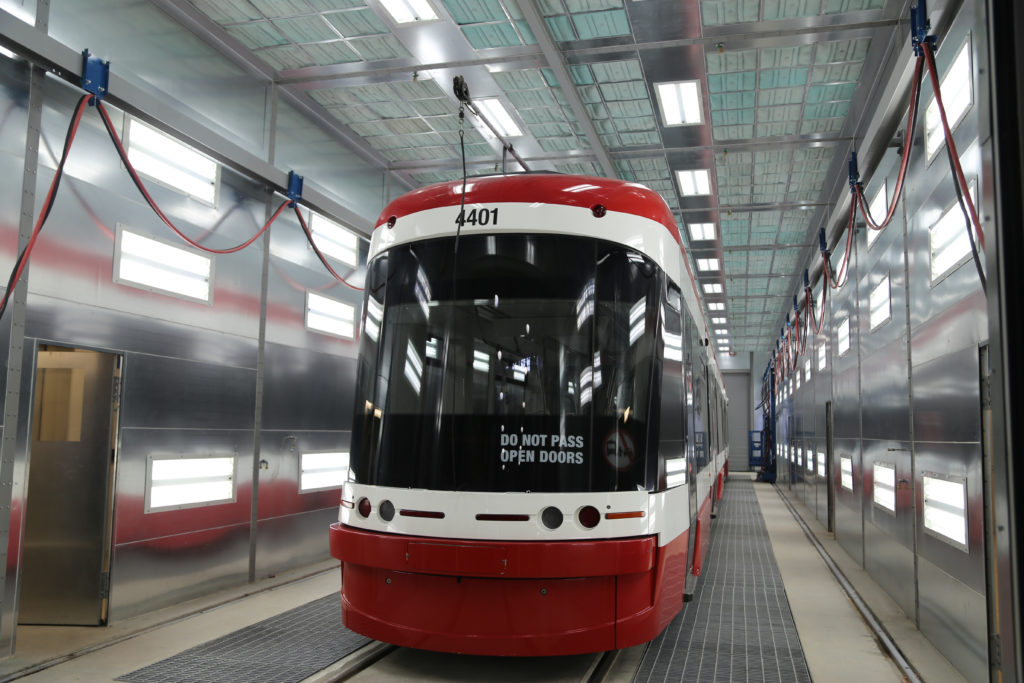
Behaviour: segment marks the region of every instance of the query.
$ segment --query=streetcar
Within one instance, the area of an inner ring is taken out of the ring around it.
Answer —
[[[370,244],[361,324],[349,477],[343,488],[339,519],[330,529],[330,553],[341,562],[343,623],[351,630],[396,645],[447,652],[521,656],[574,654],[624,648],[652,640],[679,613],[701,573],[707,552],[713,504],[721,497],[727,462],[725,395],[696,286],[674,218],[660,195],[638,183],[548,172],[471,178],[423,187],[392,201],[379,216]]]

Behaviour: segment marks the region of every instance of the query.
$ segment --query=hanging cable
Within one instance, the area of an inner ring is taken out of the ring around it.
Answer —
[[[820,335],[823,326],[825,314],[826,298],[828,287],[822,287],[821,302],[821,313],[815,321],[813,296],[811,288],[807,286],[805,301],[811,326],[815,335]]]
[[[943,128],[946,142],[951,155],[951,160],[954,172],[954,181],[958,183],[968,208],[977,236],[977,240],[983,252],[985,248],[985,238],[974,203],[971,197],[948,120],[942,98],[938,73],[931,43],[925,42],[924,47],[924,55],[926,59],[939,113]]]
[[[222,249],[218,249],[207,247],[190,238],[177,228],[156,204],[141,180],[138,174],[129,160],[128,155],[103,103],[99,102],[97,107],[109,136],[135,185],[151,208],[161,220],[166,225],[184,241],[195,248],[214,254],[225,254],[238,252],[255,242],[270,226],[277,218],[288,204],[289,200],[285,201],[259,231],[246,241],[233,247]]]
[[[309,244],[322,264],[334,278],[351,289],[357,291],[363,291],[363,288],[350,284],[333,269],[324,255],[316,245],[311,232],[300,210],[296,204],[294,210],[299,220],[302,229]],[[271,222],[276,218],[277,214],[271,220]],[[281,209],[277,212],[279,215]]]
[[[964,196],[959,183],[954,183],[957,196],[958,203],[965,220],[965,226],[971,250],[972,257],[980,282],[983,291],[987,296],[987,280],[979,255],[979,251],[976,244],[971,226],[970,216],[964,200]],[[947,144],[946,152],[951,170],[955,173],[953,158],[953,153]]]
[[[893,196],[883,220],[876,223],[872,215],[863,195],[863,189],[858,183],[856,200],[869,228],[875,230],[881,230],[891,221],[895,214],[901,197],[909,163],[919,110],[919,104],[924,67],[924,57],[920,56],[916,61],[907,120],[907,124],[901,156],[901,164],[893,192]]]
[[[65,164],[78,129],[84,110],[92,95],[86,94],[80,98],[68,127],[63,150],[60,160],[55,170],[54,177],[41,209],[30,239],[17,258],[7,282],[7,286],[0,304],[0,319],[6,310],[10,298],[26,267],[36,242],[46,221],[50,215],[63,173]]]

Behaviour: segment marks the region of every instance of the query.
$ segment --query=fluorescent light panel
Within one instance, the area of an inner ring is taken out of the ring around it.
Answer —
[[[727,318],[723,317],[713,317],[711,321],[712,321],[712,324],[720,324],[722,325],[727,324]]]
[[[852,458],[843,456],[840,457],[841,475],[841,487],[852,492],[853,488]]]
[[[357,236],[342,226],[319,214],[313,212],[310,217],[310,228],[317,246],[321,252],[346,264],[353,266],[358,266],[358,240]]]
[[[699,81],[688,81],[657,83],[655,88],[663,122],[667,126],[692,125],[699,124],[703,122]]]
[[[212,457],[208,458],[152,458],[149,463],[148,512],[161,508],[184,507],[233,501],[235,496],[234,483],[235,457]]]
[[[895,468],[892,464],[878,463],[873,464],[873,500],[876,505],[893,512],[896,512],[895,487]]]
[[[332,452],[312,452],[300,454],[300,477],[299,488],[300,492],[336,488],[341,488],[348,475],[350,457],[348,452],[334,451]]]
[[[213,261],[211,257],[146,237],[123,227],[118,226],[115,260],[115,282],[139,286],[143,288],[177,295],[209,304],[212,298],[211,282]]]
[[[721,302],[712,302],[708,304],[709,311],[724,311],[725,307],[725,304]]]
[[[958,203],[954,203],[942,215],[929,231],[929,240],[931,281],[934,282],[960,265],[971,253],[971,243],[967,231],[967,223],[962,210]],[[970,189],[972,200],[975,195],[975,184],[972,182]]]
[[[129,119],[128,158],[134,168],[141,174],[190,196],[212,205],[216,199],[218,167],[215,162],[175,139],[135,119]]]
[[[503,137],[515,137],[523,135],[522,131],[498,98],[488,98],[486,99],[474,100],[473,102],[489,121],[499,132]]]
[[[306,327],[313,330],[349,339],[354,338],[354,307],[343,302],[311,292],[307,290]]]
[[[971,42],[967,41],[958,53],[946,74],[939,81],[947,118],[951,131],[955,129],[973,103],[972,80],[970,53]],[[934,97],[925,112],[925,133],[926,151],[929,161],[940,150],[946,140],[938,108],[937,101]]]
[[[848,317],[842,319],[837,328],[837,344],[838,352],[840,356],[846,353],[850,348],[850,322]]]
[[[677,170],[677,178],[681,196],[695,196],[708,195],[711,193],[710,182],[710,174],[708,169]]]
[[[716,258],[697,258],[697,266],[699,271],[716,271],[720,270],[720,261]]]
[[[716,228],[714,223],[688,223],[691,241],[707,241],[716,239]]]
[[[704,283],[703,286],[704,292],[708,294],[719,294],[723,293],[723,286],[719,283]]]
[[[962,480],[951,480],[924,475],[923,482],[924,525],[926,529],[950,541],[964,549],[967,548],[966,482]]]
[[[879,284],[871,290],[869,297],[869,305],[870,309],[869,316],[870,328],[873,331],[891,318],[891,291],[889,274],[887,274]]]
[[[825,370],[827,366],[827,351],[825,343],[822,341],[818,347],[818,371]]]
[[[826,454],[823,452],[817,452],[817,472],[818,476],[824,478],[826,475]]]
[[[387,11],[395,22],[400,24],[434,20],[438,18],[430,4],[424,0],[380,0],[381,4]]]
[[[869,212],[872,218],[876,223],[882,221],[885,217],[888,207],[886,184],[884,182],[869,203]],[[868,227],[866,239],[869,248],[874,244],[881,235],[882,230],[875,230]]]

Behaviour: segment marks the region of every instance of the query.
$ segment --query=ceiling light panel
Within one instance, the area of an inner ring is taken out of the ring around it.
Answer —
[[[436,13],[430,3],[425,0],[381,0],[381,4],[396,23],[401,24],[414,23],[418,21],[430,21],[438,18]]]
[[[687,170],[681,170],[676,172],[677,181],[679,185],[680,194],[684,196],[693,196],[710,195],[711,191],[710,174],[707,169],[691,169]]]

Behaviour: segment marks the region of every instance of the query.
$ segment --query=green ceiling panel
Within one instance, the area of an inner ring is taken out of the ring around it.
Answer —
[[[766,229],[762,227],[756,227],[752,226],[750,234],[750,244],[755,245],[770,245],[775,244],[776,240],[777,230],[773,229]]]
[[[634,146],[657,145],[661,143],[661,139],[657,132],[634,132],[632,133],[624,133],[620,135],[623,146]]]
[[[500,87],[507,92],[511,92],[517,90],[521,90],[545,88],[547,85],[539,69],[526,69],[522,70],[497,72],[491,74]]]
[[[379,102],[369,103],[368,105],[380,118],[403,118],[415,115],[415,110],[410,104],[399,101],[393,102]]]
[[[335,107],[328,108],[328,112],[334,117],[346,124],[357,122],[371,121],[376,120],[376,116],[374,112],[364,105],[356,105],[358,106]]]
[[[435,131],[442,132],[456,132],[459,126],[457,117],[448,115],[444,116],[431,117],[429,120],[430,125]]]
[[[385,122],[387,130],[396,135],[412,135],[432,132],[429,124],[421,118],[415,117],[416,118],[396,119],[392,119]]]
[[[749,226],[741,221],[723,221],[721,227],[723,247],[736,246],[743,246],[748,244],[749,232]]]
[[[577,90],[583,102],[587,104],[597,104],[602,102],[601,93],[597,85],[588,85],[586,86],[577,87]]]
[[[751,71],[727,74],[708,75],[708,84],[709,92],[713,94],[717,93],[732,92],[746,90],[754,90],[756,81],[756,72]],[[765,87],[762,83],[761,87]]]
[[[541,73],[547,84],[551,87],[559,87],[559,82],[552,69],[547,67],[541,68]]]
[[[656,129],[654,118],[651,116],[642,116],[638,117],[613,117],[611,120],[613,121],[617,131],[622,132],[651,131]]]
[[[736,297],[739,296],[745,296],[747,292],[746,287],[746,280],[737,278],[726,278],[726,289],[729,295]]]
[[[775,277],[769,283],[768,294],[777,296],[781,295],[784,296],[791,293],[792,284],[787,277]]]
[[[345,37],[352,37],[381,34],[388,31],[387,27],[375,13],[368,9],[326,15],[329,22]]]
[[[798,202],[808,202],[816,200],[820,193],[820,189],[798,189],[800,190],[791,191],[787,196],[787,201]]]
[[[599,103],[595,104],[586,104],[584,105],[591,119],[600,120],[609,118],[609,114],[606,105]]]
[[[557,42],[569,42],[577,39],[571,22],[568,16],[563,15],[546,17],[545,21],[551,33],[553,39]]]
[[[343,9],[347,9],[366,6],[365,0],[307,0],[314,9],[319,11],[324,10]]]
[[[757,124],[755,133],[756,137],[771,137],[795,135],[798,127],[798,122],[762,123]]]
[[[600,176],[605,175],[600,170],[597,165],[592,162],[580,162],[572,161],[570,162],[556,162],[555,165],[557,171],[568,174],[587,175],[596,175]]]
[[[643,81],[643,74],[639,60],[621,60],[623,61],[598,62],[590,64],[595,80],[599,83],[617,83],[627,81]]]
[[[707,69],[707,74],[718,74],[754,70],[757,66],[757,50],[739,50],[719,53],[715,52],[708,52],[706,57]]]
[[[885,4],[885,0],[825,0],[825,4],[823,10],[823,14],[829,14],[856,11],[879,9],[883,8]]]
[[[319,65],[327,65],[362,61],[361,56],[353,50],[351,46],[343,41],[335,41],[333,42],[320,43],[304,45],[303,48],[310,56],[314,62]]]
[[[255,53],[276,70],[286,70],[300,68],[316,64],[307,53],[297,46],[281,46],[263,49]],[[354,59],[350,61],[359,61],[358,56],[352,52]]]
[[[529,127],[530,133],[537,137],[545,137],[568,136],[572,135],[572,131],[568,123],[550,123],[546,124],[536,124]]]
[[[539,123],[563,122],[565,117],[561,116],[560,111],[549,107],[543,107],[545,108],[526,109],[519,112],[520,116],[527,125]]]
[[[368,122],[351,123],[350,128],[359,135],[364,137],[383,136],[381,137],[389,136],[389,130],[383,121],[366,121]]]
[[[729,109],[748,108],[754,107],[755,101],[755,93],[752,91],[743,91],[739,92],[722,94],[712,94],[709,99],[710,107],[712,111]]]
[[[644,100],[648,99],[648,92],[644,81],[632,81],[630,82],[604,84],[600,86],[600,91],[605,100],[609,102],[627,100]]]
[[[750,192],[749,188],[741,188],[728,191],[719,191],[718,196],[719,204],[723,206],[738,205],[745,205],[750,203]]]
[[[854,63],[850,64],[837,64],[822,66],[816,66],[811,69],[810,84],[826,83],[856,82],[859,80],[863,65],[862,63]]]
[[[752,22],[758,21],[759,0],[702,0],[701,5],[703,24],[707,26]]]
[[[769,278],[749,278],[747,289],[749,295],[758,296],[762,296],[766,294],[769,286]],[[755,306],[752,302],[748,307],[748,311],[753,310]],[[760,324],[760,316],[755,316],[758,320],[756,324]]]
[[[779,243],[786,244],[793,244],[802,242],[806,237],[806,231],[781,231],[778,237]]]
[[[308,13],[309,9],[304,0],[251,0],[252,4],[265,16],[269,18],[275,18],[298,15]]]
[[[460,25],[481,23],[506,20],[507,19],[500,0],[442,0],[453,20]]]
[[[411,103],[419,115],[424,117],[441,116],[451,113],[452,104],[446,100],[434,99],[414,101]]]
[[[818,85],[812,86],[808,88],[807,97],[807,103],[812,104],[816,104],[831,101],[835,101],[850,100],[853,96],[856,86],[854,83],[845,83],[841,84],[829,85],[824,86]]]
[[[608,10],[600,12],[572,15],[573,21],[580,40],[629,35],[631,31],[625,10]]]
[[[599,136],[605,149],[613,149],[622,147],[622,143],[617,134],[600,134]]]
[[[198,9],[219,24],[248,21],[260,18],[260,15],[247,0],[190,0]]]
[[[804,87],[792,87],[790,88],[782,88],[762,90],[758,91],[757,96],[757,105],[762,107],[795,104],[802,104],[804,100]]]
[[[760,71],[759,84],[760,88],[765,89],[796,86],[806,84],[809,71],[807,68],[784,68],[780,69],[766,69]]]
[[[869,37],[850,40],[834,41],[817,45],[815,56],[815,65],[843,62],[862,62],[866,57],[870,41]]]
[[[543,17],[547,17],[557,15],[563,15],[567,13],[561,0],[538,0],[538,5]]]
[[[754,120],[754,109],[737,109],[735,110],[712,111],[712,122],[713,126],[734,126],[744,124],[752,124]]]
[[[817,15],[821,5],[820,0],[764,0],[763,20],[777,20],[811,16]]]
[[[568,11],[573,13],[598,11],[616,8],[621,8],[623,4],[622,0],[565,0],[565,4]]]
[[[586,85],[594,83],[593,75],[588,65],[570,65],[569,67],[572,78],[575,85]]]
[[[558,137],[556,138],[539,138],[538,143],[542,149],[548,152],[556,152],[580,149],[575,137]]]
[[[431,79],[421,79],[416,81],[410,80],[396,81],[388,84],[393,93],[402,98],[412,100],[429,99],[443,99],[447,101],[447,92],[441,88],[435,80]]]
[[[758,122],[773,123],[787,121],[796,121],[800,119],[801,111],[800,105],[785,105],[787,106],[767,107],[758,108],[757,117]]]
[[[827,118],[845,117],[849,110],[850,101],[843,101],[841,102],[831,102],[814,105],[808,105],[804,111],[804,120]]]
[[[816,119],[804,121],[801,125],[800,134],[826,133],[838,133],[842,131],[845,123],[845,118],[837,118],[835,119]]]
[[[320,16],[308,16],[289,19],[278,19],[273,23],[281,33],[292,42],[303,43],[337,39],[337,35]]]
[[[227,28],[228,32],[235,37],[247,47],[251,49],[281,45],[289,42],[270,22],[261,21],[239,26],[232,26]]]
[[[542,106],[552,106],[556,104],[555,100],[549,90],[542,90],[520,91],[508,93],[509,100],[516,109],[525,108],[532,108]]]
[[[763,48],[759,50],[760,69],[768,69],[802,67],[810,66],[812,62],[812,56],[814,52],[813,45],[805,45],[792,47],[772,48]]]
[[[618,117],[653,116],[653,111],[649,100],[631,100],[627,101],[608,102],[607,108],[611,116]]]
[[[462,31],[472,46],[476,49],[486,49],[490,48],[519,46],[523,44],[511,23],[506,22],[489,24],[476,24],[462,27]]]
[[[737,125],[735,126],[712,126],[713,137],[717,140],[725,140],[748,139],[753,137],[753,125]]]

